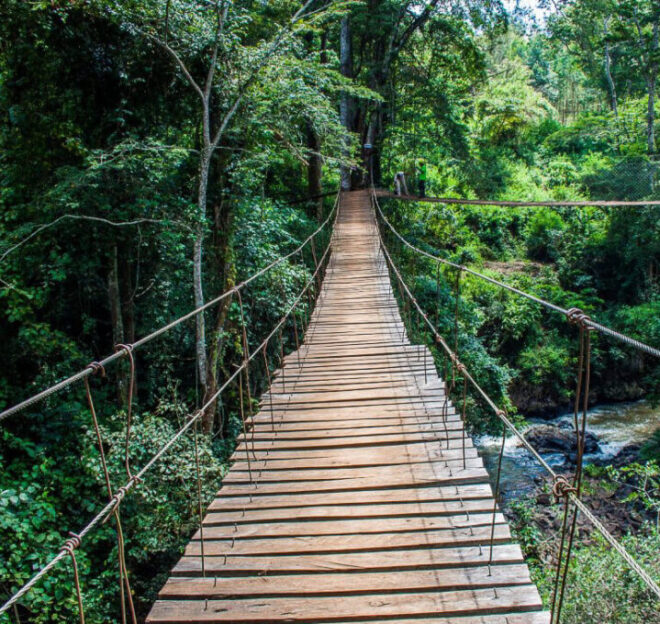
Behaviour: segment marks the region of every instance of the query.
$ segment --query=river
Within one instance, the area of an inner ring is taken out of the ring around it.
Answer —
[[[584,456],[587,462],[596,460],[605,461],[613,457],[623,448],[629,444],[645,442],[660,425],[660,407],[653,407],[644,401],[626,403],[608,404],[600,405],[588,411],[587,429],[599,439],[600,452]],[[503,497],[507,499],[531,493],[544,471],[515,437],[509,436],[506,441],[502,465],[501,488]],[[497,472],[497,462],[501,444],[501,437],[485,436],[477,436],[474,441],[480,451],[493,482]],[[573,413],[567,413],[550,420],[530,419],[526,431],[541,425],[554,425],[564,428],[573,428]],[[543,458],[554,468],[562,469],[566,457],[560,453],[543,453]]]

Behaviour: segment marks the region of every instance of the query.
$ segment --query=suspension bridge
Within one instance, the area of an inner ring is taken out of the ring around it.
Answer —
[[[286,360],[255,418],[251,436],[236,450],[235,461],[203,522],[202,532],[197,533],[150,613],[147,622],[317,622],[430,617],[480,616],[475,621],[504,623],[507,615],[526,613],[509,622],[547,623],[540,600],[520,552],[495,504],[486,472],[453,407],[443,411],[446,396],[443,382],[436,375],[428,348],[409,343],[393,294],[368,193],[357,192],[343,199],[335,232],[334,248],[321,293],[303,345]]]
[[[659,586],[580,500],[580,470],[571,484],[552,470],[470,374],[416,300],[385,245],[376,217],[391,228],[371,191],[342,192],[335,211],[332,238],[311,276],[287,313],[262,343],[251,350],[243,330],[244,362],[142,469],[133,473],[126,455],[127,481],[121,488],[108,487],[108,504],[0,608],[0,613],[9,611],[62,560],[71,560],[82,623],[85,609],[75,554],[92,529],[114,516],[118,528],[122,621],[136,621],[125,559],[120,514],[122,501],[155,463],[164,459],[177,439],[194,431],[205,409],[233,382],[249,394],[248,369],[276,338],[305,295],[316,294],[316,303],[303,340],[294,352],[284,355],[256,414],[243,414],[243,432],[220,490],[204,513],[199,500],[200,523],[145,620],[150,623],[223,622],[260,623],[273,622],[383,622],[455,624],[539,624],[558,622],[573,534],[568,509],[582,513],[659,598]],[[497,502],[501,461],[495,489],[464,424],[469,384],[502,421],[504,430],[516,435],[553,478],[557,497],[566,504],[552,611],[547,611]],[[576,406],[588,394],[589,330],[601,331],[654,355],[655,349],[596,323],[578,310],[566,310],[542,301],[580,327],[581,360]],[[198,309],[131,345],[121,345],[116,353],[1,414],[0,419],[13,415],[56,391],[89,377],[120,357],[132,358],[131,351],[197,313]],[[451,373],[440,379],[429,347],[411,342],[395,293],[396,289],[409,314],[417,314],[451,364]],[[584,419],[575,434],[579,458],[584,439]],[[204,306],[239,292],[253,277]],[[315,233],[299,248],[259,273],[293,256],[314,239]],[[92,398],[87,386],[91,412],[99,434]],[[332,227],[331,216],[318,230]],[[454,403],[449,393],[458,390]]]

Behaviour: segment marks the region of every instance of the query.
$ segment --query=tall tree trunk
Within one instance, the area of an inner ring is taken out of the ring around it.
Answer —
[[[116,345],[124,342],[124,330],[121,310],[122,306],[120,294],[118,258],[118,248],[115,243],[112,248],[110,259],[110,264],[108,276],[108,288],[111,318],[113,344]]]
[[[123,341],[128,344],[132,344],[135,340],[136,333],[135,328],[135,309],[132,264],[131,258],[126,254],[122,254],[118,264],[119,274],[119,292],[121,311],[120,315],[122,323]],[[137,396],[137,371],[134,372],[133,389],[134,396]],[[128,392],[128,387],[125,383],[125,392]]]
[[[193,280],[194,304],[197,309],[205,304],[203,285],[203,255],[208,187],[209,173],[211,158],[211,151],[205,145],[201,153],[198,192],[198,222],[196,227],[193,248]],[[203,312],[196,315],[196,349],[197,371],[201,386],[202,396],[206,396],[207,363],[205,317]]]
[[[214,207],[214,243],[215,259],[217,263],[216,269],[220,275],[221,290],[226,291],[231,287],[233,278],[231,243],[231,233],[233,217],[233,212],[229,204],[223,202]],[[218,373],[219,363],[224,347],[224,331],[228,313],[233,297],[228,297],[218,304],[213,331],[209,339],[206,382],[205,383],[207,398],[211,397],[216,393],[219,386],[218,381]],[[218,402],[214,400],[205,413],[202,420],[203,431],[210,434],[214,428]],[[223,423],[219,423],[218,430],[222,431]]]
[[[649,58],[648,93],[647,128],[647,136],[648,150],[649,154],[654,154],[656,150],[654,123],[655,125],[655,98],[658,70],[658,63],[657,59],[659,46],[659,24],[656,16],[653,26],[653,33]]]
[[[322,194],[322,159],[320,154],[321,148],[321,141],[311,122],[308,121],[306,125],[307,143],[309,154],[307,171],[308,193],[310,197],[316,197],[314,204],[316,218],[320,222],[323,216],[323,198],[319,196]],[[321,34],[320,47],[320,63],[324,65],[327,64],[327,31],[324,30]]]
[[[307,170],[307,175],[308,193],[311,198],[315,198],[314,202],[315,210],[315,216],[320,222],[322,218],[323,200],[321,197],[322,192],[322,187],[321,183],[322,177],[322,163],[320,154],[321,146],[320,138],[316,132],[311,122],[307,121],[306,126],[307,147],[309,151]]]
[[[349,16],[344,16],[341,21],[340,44],[340,71],[342,75],[348,78],[352,78],[353,69],[352,66],[352,53],[351,34]],[[348,93],[344,92],[341,97],[340,106],[340,120],[347,132],[351,131],[351,99]],[[340,174],[341,174],[341,186],[342,190],[350,190],[351,186],[351,169],[342,163]],[[347,159],[350,155],[347,141],[345,142],[342,152],[342,156]]]
[[[120,292],[118,258],[118,248],[116,243],[112,247],[109,261],[108,282],[108,292],[112,332],[113,345],[121,344],[125,342],[122,314],[122,306]],[[127,380],[121,367],[117,383],[117,399],[121,403],[125,400],[127,392]]]
[[[639,7],[635,5],[633,11],[633,17],[638,36],[638,42],[642,57],[646,67],[646,78],[648,99],[647,110],[647,150],[650,155],[655,153],[655,134],[654,130],[655,116],[655,94],[658,69],[658,64],[657,57],[659,45],[659,23],[660,15],[654,10],[652,29],[652,36],[650,46],[646,44],[642,25],[639,14]]]
[[[125,256],[122,260],[120,275],[121,275],[120,284],[121,309],[123,322],[124,336],[125,341],[130,344],[134,342],[136,333],[135,328],[135,310],[134,289],[137,288],[137,283],[134,284],[131,259]]]
[[[378,134],[378,127],[381,107],[379,102],[376,109],[370,116],[369,122],[366,133],[366,143],[372,146],[368,149],[364,149],[364,167],[366,174],[366,185],[367,187],[378,182],[376,174],[374,170],[375,146]]]
[[[611,61],[610,48],[608,39],[609,33],[609,24],[610,16],[603,18],[604,48],[604,70],[610,94],[610,99],[611,107],[615,117],[618,118],[618,102],[616,88],[611,71]]]
[[[655,123],[655,97],[657,74],[657,68],[649,72],[649,76],[647,81],[648,89],[647,123],[647,147],[649,155],[655,154],[656,149],[654,125]]]

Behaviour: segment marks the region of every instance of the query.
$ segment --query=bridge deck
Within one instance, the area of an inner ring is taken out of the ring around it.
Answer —
[[[300,352],[289,355],[272,385],[274,431],[271,424],[270,397],[264,397],[262,411],[255,416],[253,469],[259,485],[250,485],[244,446],[237,448],[234,463],[204,520],[205,574],[203,578],[199,532],[194,536],[147,618],[149,623],[198,622],[378,622],[466,624],[547,624],[549,619],[503,516],[497,512],[492,567],[488,567],[493,496],[483,464],[453,407],[443,421],[444,385],[437,377],[427,348],[408,343],[384,264],[367,193],[351,193],[343,197],[337,226],[335,244],[319,301]],[[463,468],[462,445],[466,444],[467,466]]]

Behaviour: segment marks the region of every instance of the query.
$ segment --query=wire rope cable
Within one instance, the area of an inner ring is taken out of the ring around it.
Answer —
[[[239,292],[255,280],[298,253],[312,241],[330,222],[333,216],[337,211],[340,194],[337,193],[333,208],[324,222],[295,249],[289,253],[278,258],[237,285],[217,296],[213,299],[183,315],[134,342],[125,349],[120,350],[95,363],[103,368],[109,364],[126,356],[128,349],[135,349],[148,343],[186,321],[197,316],[232,295]],[[93,370],[88,367],[68,377],[19,403],[0,412],[0,421],[23,410],[45,399],[51,395],[91,375]]]
[[[528,299],[548,309],[559,313],[570,319],[573,309],[567,309],[481,273],[464,265],[459,264],[424,251],[409,242],[397,231],[384,214],[377,199],[377,194],[372,186],[372,195],[377,212],[388,227],[403,244],[413,251],[427,258],[473,275],[492,284]],[[660,349],[656,348],[591,319],[587,317],[584,321],[586,326],[644,352],[650,355],[660,358]]]
[[[513,424],[504,411],[500,409],[459,360],[454,352],[437,330],[419,304],[393,261],[381,235],[380,244],[386,259],[402,286],[404,291],[425,323],[431,331],[437,344],[441,346],[455,365],[460,368],[462,373],[506,427],[520,442],[551,477],[555,483],[561,482],[562,478],[529,442],[521,431]],[[593,513],[578,497],[573,491],[567,491],[567,497],[575,506],[601,534],[606,541],[615,549],[624,560],[638,575],[649,589],[653,593],[660,599],[660,586],[596,517]]]
[[[576,200],[554,201],[527,201],[505,200],[485,200],[461,198],[419,196],[415,195],[398,195],[394,193],[381,191],[376,193],[379,197],[394,198],[406,201],[416,201],[454,205],[465,205],[511,207],[634,207],[642,207],[649,206],[660,207],[660,201],[656,200],[620,201],[612,201],[608,200],[600,201]]]

